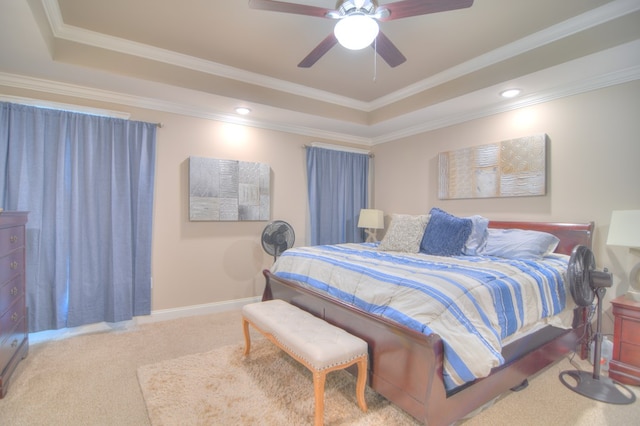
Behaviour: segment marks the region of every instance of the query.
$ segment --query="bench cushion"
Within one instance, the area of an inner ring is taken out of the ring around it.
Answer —
[[[242,311],[244,317],[265,333],[269,333],[287,350],[304,360],[317,370],[322,370],[349,362],[368,353],[368,347],[365,341],[342,330],[313,315],[279,299],[245,305]]]

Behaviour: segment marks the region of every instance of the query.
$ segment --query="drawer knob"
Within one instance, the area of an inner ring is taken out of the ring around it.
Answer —
[[[15,261],[12,261],[10,264],[10,268],[13,270],[17,269],[19,265],[19,262]]]
[[[12,243],[16,243],[18,241],[18,237],[15,235],[11,235],[10,238],[10,242]]]
[[[17,286],[14,286],[10,291],[10,295],[12,296],[16,296],[18,294],[18,290]]]
[[[11,317],[11,319],[14,323],[15,322],[18,320],[18,313],[16,312],[14,312]]]

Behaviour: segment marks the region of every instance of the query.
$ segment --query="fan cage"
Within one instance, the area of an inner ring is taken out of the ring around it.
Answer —
[[[274,260],[276,258],[288,249],[292,247],[295,241],[295,233],[292,226],[284,221],[278,220],[267,224],[263,231],[261,240],[264,251],[270,255],[274,256]]]

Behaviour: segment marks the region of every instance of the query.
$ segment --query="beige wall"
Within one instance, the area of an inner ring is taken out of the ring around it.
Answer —
[[[640,158],[640,82],[632,82],[470,122],[375,146],[375,205],[386,212],[422,213],[436,205],[455,214],[481,214],[493,219],[510,219],[596,222],[595,249],[599,267],[607,266],[614,272],[617,288],[613,293],[621,294],[625,291],[626,273],[637,259],[625,249],[605,247],[605,243],[611,209],[640,209],[640,168],[637,163]],[[153,293],[152,310],[157,311],[233,300],[261,295],[264,283],[261,271],[273,261],[261,248],[260,236],[266,222],[189,222],[188,217],[188,157],[195,156],[267,163],[271,166],[272,190],[272,218],[288,221],[296,230],[296,245],[306,245],[307,203],[303,145],[313,142],[308,137],[147,110],[0,87],[0,93],[111,109],[132,113],[131,119],[163,123],[164,127],[158,129],[153,245]],[[490,143],[542,132],[550,137],[548,195],[541,197],[503,199],[442,201],[437,199],[436,157],[439,152],[473,145]]]
[[[374,147],[376,167],[375,206],[387,214],[394,213],[423,213],[436,206],[457,215],[480,214],[492,219],[555,221],[595,221],[594,251],[599,268],[608,267],[614,274],[615,289],[609,292],[607,300],[615,294],[623,294],[628,284],[627,274],[634,263],[640,260],[625,248],[605,246],[611,210],[640,209],[640,81],[635,81],[477,120],[380,145]],[[546,133],[550,140],[548,152],[548,187],[547,196],[503,199],[439,200],[437,196],[437,153],[475,145],[492,143],[538,133]]]
[[[306,141],[297,136],[206,120],[168,115],[162,118],[164,125],[158,132],[153,252],[153,309],[156,310],[251,297],[261,294],[264,281],[261,271],[272,263],[272,258],[263,251],[259,239],[266,222],[189,222],[188,201],[188,157],[194,156],[265,163],[271,166],[271,204],[272,218],[288,221],[298,233],[298,244],[304,243],[304,230],[306,219],[306,194],[304,178],[304,151],[301,147]]]
[[[288,221],[295,229],[297,246],[307,244],[308,205],[306,183],[305,152],[303,146],[320,140],[298,135],[170,114],[159,114],[153,111],[138,111],[133,118],[164,123],[157,133],[157,159],[153,238],[153,289],[152,310],[156,311],[261,296],[264,288],[263,269],[270,267],[274,259],[264,252],[261,245],[261,234],[267,222],[189,222],[188,201],[188,157],[193,156],[265,163],[271,167],[271,219]]]

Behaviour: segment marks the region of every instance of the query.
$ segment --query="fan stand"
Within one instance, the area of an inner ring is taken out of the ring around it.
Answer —
[[[570,389],[582,395],[602,402],[616,404],[630,404],[634,402],[636,398],[634,393],[630,391],[627,387],[607,377],[600,377],[600,367],[602,336],[601,330],[602,324],[602,302],[606,290],[603,286],[596,289],[597,305],[597,319],[594,350],[594,363],[593,373],[578,370],[564,371],[560,373],[559,377],[561,382]],[[566,380],[564,376],[569,376],[573,380]],[[622,388],[626,393],[621,390]]]
[[[279,250],[277,246],[274,250],[273,260],[274,264],[276,262],[278,258],[281,253],[280,254]]]

